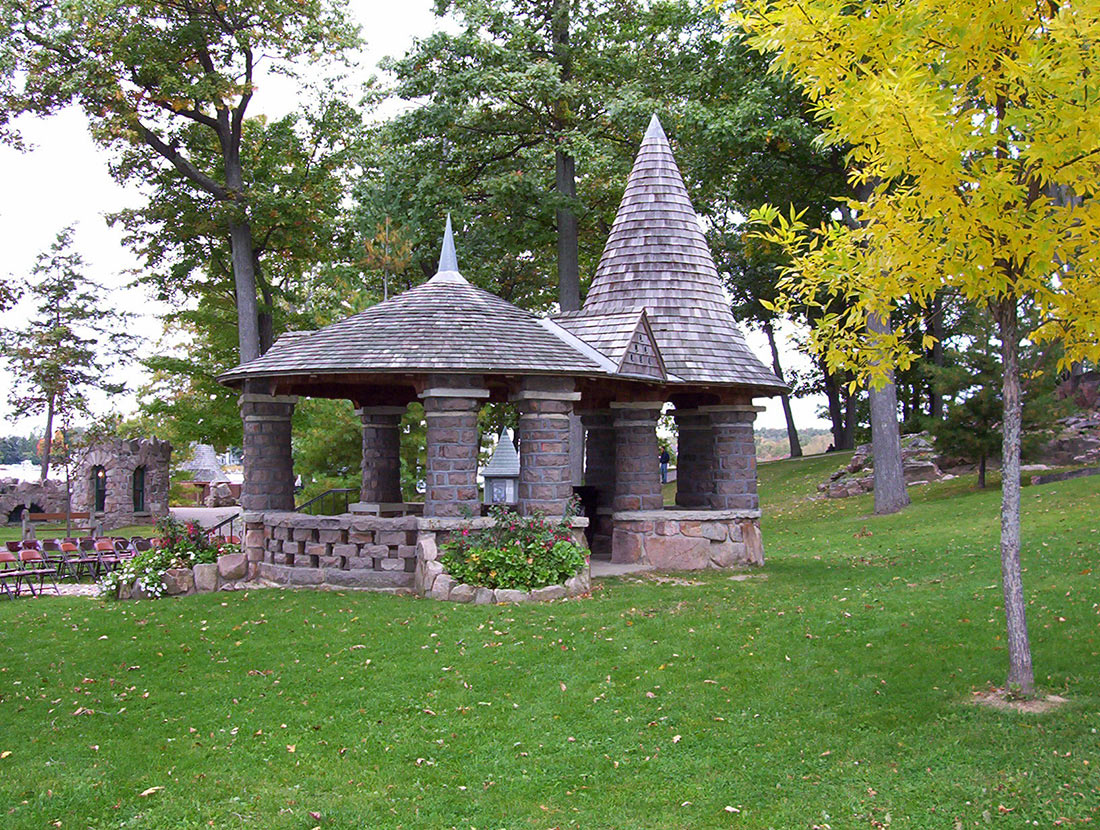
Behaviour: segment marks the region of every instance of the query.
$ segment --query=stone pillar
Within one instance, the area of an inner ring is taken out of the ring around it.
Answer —
[[[363,407],[356,410],[362,421],[362,474],[361,501],[367,503],[394,503],[402,501],[400,482],[400,421],[407,407],[390,406],[386,407]]]
[[[430,375],[425,390],[420,394],[425,410],[427,463],[424,517],[450,517],[479,516],[480,504],[476,477],[479,445],[478,412],[482,401],[489,396],[489,391],[482,387],[482,378],[462,375]]]
[[[520,463],[518,506],[521,515],[541,513],[553,518],[562,518],[573,495],[570,450],[571,416],[574,402],[580,399],[572,378],[529,376],[522,379],[519,391],[512,395],[511,400],[517,403],[520,414],[518,431]]]
[[[294,480],[291,451],[291,418],[297,396],[272,396],[245,392],[238,398],[243,422],[244,481],[242,486],[241,505],[244,511],[294,510]]]
[[[748,405],[700,407],[700,411],[709,416],[713,432],[713,466],[714,484],[711,496],[711,506],[716,509],[736,509],[755,510],[759,508],[757,489],[755,448],[752,424],[760,408]]]
[[[656,434],[656,424],[663,402],[612,402],[611,407],[614,414],[615,452],[615,486],[613,503],[614,511],[659,510],[663,507],[659,463],[660,452]]]
[[[714,455],[712,426],[709,416],[694,409],[682,410],[678,409],[672,413],[678,428],[677,474],[675,505],[686,508],[710,508],[710,494],[714,488],[712,461]]]

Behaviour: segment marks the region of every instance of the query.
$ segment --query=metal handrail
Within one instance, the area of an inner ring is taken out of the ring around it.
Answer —
[[[212,538],[216,536],[224,537],[236,535],[240,538],[244,538],[242,533],[234,533],[234,527],[235,523],[241,520],[241,514],[237,513],[231,515],[209,528],[205,528],[205,532],[208,538]],[[218,532],[227,525],[229,526],[229,533]]]
[[[348,512],[351,501],[351,494],[358,494],[358,490],[351,488],[332,488],[324,492],[295,508],[295,512],[306,512],[312,515],[334,515],[338,512],[334,509],[327,512],[323,512],[324,505],[323,500],[328,499],[330,507],[335,508],[342,495],[343,509],[339,512],[344,513]],[[315,509],[306,510],[311,507]]]

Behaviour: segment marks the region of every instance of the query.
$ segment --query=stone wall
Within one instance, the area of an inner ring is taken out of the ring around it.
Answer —
[[[0,523],[20,523],[25,504],[30,503],[36,512],[56,513],[65,511],[66,499],[64,483],[52,480],[42,481],[21,481],[17,479],[0,479]]]
[[[283,585],[352,588],[395,593],[410,593],[458,602],[499,602],[550,599],[588,592],[587,569],[582,579],[572,580],[565,586],[552,586],[531,592],[490,591],[466,586],[451,597],[454,580],[447,576],[438,560],[438,546],[459,529],[491,526],[492,518],[458,519],[446,517],[378,517],[347,513],[335,516],[313,516],[291,512],[245,513],[244,555],[248,564],[247,576]],[[577,517],[573,520],[573,541],[584,548],[586,519]],[[437,587],[436,583],[441,574],[444,578]]]
[[[335,516],[313,516],[290,512],[272,512],[264,515],[262,522],[262,557],[258,567],[259,576],[277,583],[299,585],[326,585],[394,591],[411,591],[416,563],[417,517],[384,518],[346,514]],[[246,535],[246,552],[252,561],[256,538]],[[246,516],[246,529],[252,522],[253,516]]]
[[[618,563],[636,563],[664,570],[690,570],[755,565],[764,565],[763,549],[759,525],[760,511],[733,511],[658,510],[615,513],[612,547],[612,561]]]
[[[92,514],[92,524],[101,522],[105,531],[136,524],[149,524],[168,514],[169,478],[169,466],[172,448],[170,443],[153,438],[144,439],[114,439],[91,448],[76,469],[72,481],[72,508],[74,512],[87,512]],[[95,511],[95,486],[94,479],[97,468],[103,468],[106,478],[106,491],[103,511]],[[144,469],[144,510],[135,510],[134,495],[134,474],[139,467]]]

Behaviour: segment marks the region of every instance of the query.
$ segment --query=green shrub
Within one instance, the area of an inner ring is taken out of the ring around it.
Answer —
[[[105,577],[100,586],[102,595],[107,596],[115,595],[119,586],[139,582],[144,590],[152,597],[160,597],[166,588],[164,577],[166,570],[216,562],[219,556],[240,552],[240,546],[220,539],[214,542],[196,523],[181,523],[170,517],[165,517],[156,524],[155,532],[162,545],[140,553],[122,563]]]
[[[580,571],[586,563],[586,551],[572,542],[569,523],[571,510],[561,522],[550,522],[543,516],[521,517],[501,507],[493,507],[489,513],[496,523],[491,527],[475,530],[464,529],[441,546],[441,563],[453,578],[467,584],[495,589],[500,588],[527,590],[562,583]]]

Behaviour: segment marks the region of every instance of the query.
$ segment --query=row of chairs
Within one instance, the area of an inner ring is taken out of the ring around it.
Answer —
[[[25,540],[21,542],[5,542],[5,550],[0,550],[0,587],[9,599],[17,598],[25,588],[34,596],[39,596],[47,587],[59,594],[58,580],[70,578],[77,580],[87,574],[96,580],[139,552],[159,543],[161,540],[136,537],[131,539],[119,538],[69,538],[57,540]]]

